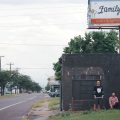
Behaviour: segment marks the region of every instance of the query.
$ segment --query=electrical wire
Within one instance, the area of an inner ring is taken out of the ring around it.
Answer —
[[[64,45],[52,44],[25,44],[13,43],[14,44],[10,43],[0,43],[0,45],[13,45],[14,47],[14,45],[27,46],[43,46],[41,47],[47,46],[45,47],[49,46],[52,47],[53,46],[60,47],[64,47],[68,45]]]
[[[29,69],[33,69],[31,70],[36,69],[34,70],[39,69],[37,70],[42,69],[54,69],[52,68],[41,68],[37,67],[39,68],[35,67],[37,68],[20,68],[20,70]]]
[[[0,10],[10,11],[11,10],[21,10],[19,11],[23,10],[27,10],[40,9],[49,9],[62,8],[79,8],[83,7],[83,9],[85,5],[81,4],[76,6],[74,5],[70,6],[69,4],[69,6],[67,5],[59,7],[61,6],[57,7],[59,6],[54,7],[56,6],[52,7],[54,6],[48,7],[49,6],[44,7],[34,8],[26,8],[28,7],[24,8],[20,8],[14,9],[15,8],[9,9],[3,8],[2,10],[0,7]],[[19,7],[19,6],[18,5],[18,7]]]
[[[14,28],[23,27],[38,27],[50,25],[70,25],[81,24],[79,23],[57,23],[59,24],[55,23],[57,24],[51,24],[39,25],[14,25],[4,26],[0,26],[1,27],[16,27]]]
[[[75,14],[73,15],[78,14],[84,13],[84,11],[80,12],[76,12],[68,13],[54,13],[56,14],[52,13],[54,14],[44,13],[40,14],[42,13],[31,14],[27,14],[13,15],[0,15],[0,17],[25,17],[38,16],[36,17],[43,15],[53,15],[58,16],[67,15],[71,15]]]

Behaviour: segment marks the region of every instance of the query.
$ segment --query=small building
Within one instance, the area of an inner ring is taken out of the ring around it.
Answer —
[[[104,104],[106,108],[109,108],[108,101],[108,99],[112,92],[114,91],[120,99],[120,54],[63,54],[62,59],[62,78],[61,89],[62,93],[61,98],[61,106],[62,110],[67,110],[71,109],[76,110],[85,110],[92,109],[93,105],[93,100],[94,102],[93,95],[93,88],[95,85],[97,80],[100,80],[104,89],[104,96],[105,94],[104,100]]]

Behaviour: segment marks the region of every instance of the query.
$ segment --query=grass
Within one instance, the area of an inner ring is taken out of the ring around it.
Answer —
[[[28,117],[24,117],[20,120],[29,120]]]
[[[48,99],[43,99],[45,100],[40,100],[33,104],[32,107],[33,108],[35,108],[42,107],[47,100]]]
[[[60,103],[59,98],[52,98],[48,101],[49,103],[49,108],[50,110],[54,110],[59,109],[60,104],[59,106]]]
[[[47,99],[37,101],[37,102],[32,105],[32,109],[35,109],[41,107],[45,105],[45,103],[47,103],[50,110],[54,110],[59,109],[59,98],[45,98]],[[25,116],[20,120],[29,120],[27,116],[25,118]]]
[[[50,117],[49,120],[120,120],[120,111],[118,110],[105,110],[107,111],[103,110],[105,111],[91,112],[93,111],[83,112],[65,112],[59,115]]]
[[[5,94],[4,96],[0,96],[0,99],[5,98],[7,98],[17,96],[17,94]]]

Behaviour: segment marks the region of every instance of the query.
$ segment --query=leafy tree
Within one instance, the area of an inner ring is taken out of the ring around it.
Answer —
[[[46,91],[50,90],[50,85],[48,83],[47,86],[46,85],[45,90],[48,90]]]
[[[12,88],[14,88],[17,86],[17,90],[18,88],[20,91],[20,93],[22,93],[22,89],[26,90],[27,91],[40,92],[41,90],[41,86],[37,83],[31,80],[33,79],[29,78],[31,77],[26,75],[21,74],[17,71],[10,71],[12,72],[8,71],[1,71],[0,74],[0,83],[1,91],[1,95],[4,95],[4,91],[5,87],[10,87],[11,91],[12,94]],[[15,93],[16,93],[16,89],[15,89]]]
[[[10,81],[10,72],[8,71],[1,71],[0,74],[0,82],[1,92],[1,96],[4,95],[4,92],[6,84]]]
[[[69,43],[68,42],[68,47],[65,47],[63,51],[65,54],[82,53],[117,53],[118,43],[118,38],[117,34],[118,35],[115,31],[106,32],[100,31],[102,32],[93,32],[85,33],[85,37],[81,37],[80,35],[71,39]],[[59,61],[53,64],[54,68],[53,68],[55,72],[56,80],[61,80],[61,64]]]
[[[91,34],[93,41],[94,39],[93,44],[93,52],[96,53],[117,53],[118,43],[118,37],[116,32],[115,31],[111,31],[106,33],[104,32],[98,32],[100,33],[96,32],[94,32]]]
[[[36,92],[37,92],[37,93],[41,91],[41,89],[42,89],[38,83],[31,81],[31,91]]]
[[[18,85],[21,93],[23,88],[24,89],[28,91],[39,92],[40,92],[42,88],[41,87],[39,84],[33,81],[32,80],[29,76],[25,75],[21,75],[21,73],[18,78]]]
[[[56,75],[55,79],[57,80],[61,80],[61,65],[59,62],[53,64],[54,66],[54,68],[53,68],[55,72],[55,77]]]

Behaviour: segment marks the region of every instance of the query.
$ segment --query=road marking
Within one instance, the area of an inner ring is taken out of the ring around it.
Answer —
[[[29,98],[26,100],[13,104],[10,105],[2,108],[0,108],[0,112],[1,111],[5,109],[9,108],[16,105],[26,102],[33,99],[37,97],[38,96],[33,96],[35,97]]]

